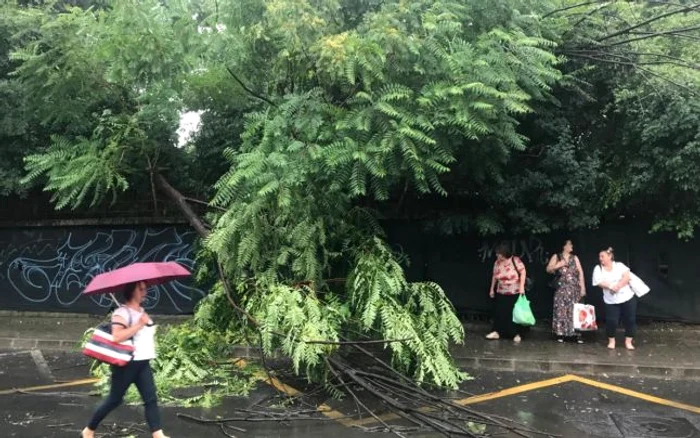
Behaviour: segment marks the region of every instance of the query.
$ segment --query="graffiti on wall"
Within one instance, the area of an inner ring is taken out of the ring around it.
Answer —
[[[100,295],[80,298],[82,291],[92,278],[99,274],[136,262],[159,261],[175,261],[192,270],[194,264],[193,243],[195,237],[194,232],[179,229],[175,227],[145,228],[134,229],[58,229],[21,231],[7,239],[0,238],[0,284],[14,294],[14,298],[25,305],[33,305],[39,308],[50,307],[74,308],[81,299],[80,307],[86,307],[83,300],[92,300],[91,307],[109,308],[113,304],[108,296]],[[144,305],[148,309],[169,306],[179,312],[190,311],[194,303],[204,296],[204,292],[184,282],[173,282],[151,287]]]
[[[532,264],[537,264],[546,265],[549,258],[549,252],[546,251],[542,241],[538,238],[532,236],[528,238],[505,240],[511,244],[511,248],[513,255],[517,256],[527,263]],[[477,251],[480,260],[483,263],[494,260],[496,255],[495,253],[496,249],[503,240],[483,240],[480,245]]]

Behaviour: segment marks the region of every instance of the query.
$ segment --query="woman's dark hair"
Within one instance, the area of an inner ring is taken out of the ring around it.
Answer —
[[[567,238],[563,240],[561,245],[559,249],[556,253],[557,254],[563,253],[563,248],[568,244],[566,243],[571,243],[573,246],[573,239],[569,238]]]
[[[136,288],[139,283],[140,282],[134,282],[126,285],[124,287],[122,291],[123,296],[125,301],[129,301],[132,300],[136,290]]]
[[[598,252],[604,252],[608,253],[611,257],[612,261],[613,260],[615,259],[614,255],[614,251],[613,247],[609,246],[609,247],[602,249]]]
[[[512,257],[512,246],[510,242],[504,241],[497,246],[495,251],[496,255],[501,255],[505,258],[507,259]]]

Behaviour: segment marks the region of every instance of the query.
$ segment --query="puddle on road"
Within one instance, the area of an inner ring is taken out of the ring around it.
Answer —
[[[669,418],[642,416],[633,416],[611,415],[612,418],[624,438],[695,438],[700,437],[700,431],[685,418]]]

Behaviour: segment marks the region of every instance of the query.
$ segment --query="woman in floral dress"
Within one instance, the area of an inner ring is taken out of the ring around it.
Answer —
[[[546,268],[547,272],[555,275],[555,286],[553,318],[553,331],[559,343],[567,339],[575,339],[579,344],[584,342],[574,329],[574,322],[573,318],[574,304],[586,295],[584,276],[582,268],[578,257],[573,254],[573,245],[571,240],[566,240],[561,252],[552,256]]]

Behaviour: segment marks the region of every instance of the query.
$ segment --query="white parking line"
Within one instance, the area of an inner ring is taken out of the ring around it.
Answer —
[[[36,365],[39,373],[42,377],[51,382],[55,381],[54,380],[52,373],[43,355],[39,349],[30,350],[30,354]]]

